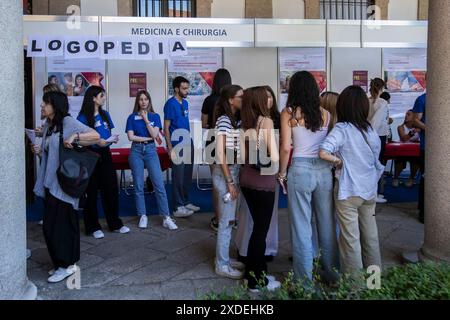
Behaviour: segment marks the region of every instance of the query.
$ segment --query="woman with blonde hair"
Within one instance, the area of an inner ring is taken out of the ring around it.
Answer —
[[[337,115],[336,108],[337,102],[339,95],[338,93],[330,91],[328,91],[321,94],[320,101],[321,107],[329,112],[331,116],[329,130],[333,128],[337,121]]]

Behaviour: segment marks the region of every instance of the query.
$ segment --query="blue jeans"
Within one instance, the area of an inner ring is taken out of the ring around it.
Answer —
[[[193,164],[194,154],[193,147],[191,144],[191,159],[190,163],[173,164],[172,169],[172,175],[173,197],[173,208],[175,211],[179,207],[189,204],[189,192],[191,188],[192,182]],[[184,152],[180,152],[180,156],[182,156]]]
[[[339,260],[334,211],[333,202],[333,188],[331,168],[329,163],[320,159],[298,158],[294,158],[288,174],[288,205],[292,237],[294,274],[297,278],[302,279],[306,278],[312,281],[312,276],[314,252],[312,238],[312,229],[311,222],[312,214],[314,211],[320,254],[321,266],[324,272],[324,277],[326,281],[333,281],[337,280],[337,274],[334,269],[339,270]]]
[[[236,200],[225,203],[222,198],[228,191],[227,185],[220,165],[216,165],[213,170],[212,181],[213,179],[213,186],[218,195],[219,223],[216,248],[216,266],[221,267],[230,264],[229,249],[231,240],[232,226],[229,222],[234,221],[237,208],[237,198]],[[229,165],[230,174],[234,182],[237,184],[239,180],[239,173],[240,165]]]
[[[133,180],[135,192],[135,202],[138,215],[146,215],[147,213],[145,204],[144,187],[144,167],[146,168],[154,188],[156,200],[157,202],[159,213],[164,216],[169,216],[170,214],[166,192],[161,168],[159,158],[157,152],[155,143],[145,144],[141,144],[133,143],[131,149],[129,160],[130,167],[132,171]]]

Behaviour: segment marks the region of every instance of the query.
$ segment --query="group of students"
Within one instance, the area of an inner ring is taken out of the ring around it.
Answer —
[[[320,97],[318,85],[310,72],[298,72],[291,77],[286,108],[279,114],[273,92],[268,86],[253,87],[244,90],[239,86],[231,84],[231,77],[223,69],[215,75],[229,80],[214,82],[224,86],[219,90],[213,90],[213,95],[206,100],[202,112],[203,128],[215,128],[217,162],[211,165],[216,215],[211,222],[212,226],[218,225],[215,267],[216,274],[235,279],[245,278],[251,291],[258,291],[261,285],[271,290],[281,285],[273,276],[268,275],[266,260],[268,246],[272,238],[268,230],[277,228],[277,216],[276,193],[280,188],[287,193],[289,218],[292,243],[294,275],[298,278],[313,281],[313,260],[318,257],[322,270],[322,278],[328,282],[335,282],[339,276],[339,272],[352,273],[372,265],[381,266],[381,261],[375,213],[378,183],[384,173],[384,167],[380,161],[383,137],[370,122],[374,117],[389,120],[377,103],[382,90],[375,90],[376,82],[372,81],[373,96],[369,99],[361,87],[351,85],[340,94],[327,93]],[[243,252],[246,259],[232,260],[229,255],[233,222],[237,217],[239,221],[236,242],[240,259]],[[270,170],[259,163],[261,153],[269,156],[271,165]],[[280,144],[274,129],[280,129]],[[249,159],[256,153],[256,164]]]
[[[341,94],[327,93],[321,96],[315,78],[307,71],[296,72],[290,80],[287,103],[280,114],[273,90],[268,86],[258,86],[245,89],[232,83],[228,70],[221,69],[216,72],[211,96],[206,99],[202,109],[202,126],[215,132],[206,144],[214,143],[215,152],[211,166],[215,217],[210,224],[217,228],[215,271],[219,275],[235,279],[246,279],[249,290],[258,291],[262,285],[271,291],[281,285],[268,271],[266,257],[277,251],[278,223],[278,191],[287,192],[295,278],[313,280],[313,260],[319,258],[323,280],[332,283],[338,280],[340,272],[353,274],[372,265],[381,266],[381,261],[375,212],[379,181],[384,171],[381,159],[385,128],[373,119],[389,120],[389,114],[379,100],[383,90],[374,79],[371,84],[371,99],[360,86],[349,86]],[[112,166],[109,144],[118,140],[110,137],[114,125],[110,116],[102,107],[105,102],[105,91],[99,87],[90,87],[86,92],[78,120],[68,116],[67,96],[59,92],[46,92],[40,110],[47,122],[42,131],[42,145],[33,147],[34,152],[40,155],[41,164],[34,192],[45,200],[44,235],[55,270],[48,282],[59,282],[74,272],[72,267],[79,259],[79,231],[76,211],[80,200],[69,197],[61,190],[56,177],[58,163],[59,133],[63,129],[64,146],[71,148],[73,142],[89,147],[101,156],[90,182],[84,212],[86,231],[98,238],[103,236],[97,215],[97,192],[100,188],[106,218],[110,230],[125,233],[130,231],[118,218],[118,194],[116,174]],[[144,191],[144,167],[148,170],[155,192],[159,213],[164,216],[163,226],[172,230],[178,228],[171,217],[155,144],[163,127],[169,154],[172,160],[173,204],[175,217],[187,217],[200,208],[189,203],[188,196],[192,178],[193,152],[192,140],[176,131],[189,134],[189,107],[186,98],[189,91],[189,81],[181,76],[173,80],[174,95],[164,105],[164,125],[153,109],[149,92],[138,92],[133,112],[127,119],[126,132],[132,144],[129,160],[133,176],[137,212],[140,216],[139,227],[147,227]],[[232,230],[238,217],[239,221],[236,239],[240,259],[230,258]]]
[[[41,144],[32,146],[32,151],[39,156],[40,164],[34,189],[35,194],[44,200],[43,233],[54,268],[50,272],[49,282],[60,282],[75,272],[74,267],[80,256],[80,235],[77,210],[83,209],[85,232],[98,240],[105,237],[98,219],[97,197],[100,190],[102,205],[109,231],[125,234],[131,232],[119,217],[119,194],[116,171],[113,166],[110,146],[118,141],[118,135],[113,135],[114,124],[109,113],[102,108],[107,100],[104,88],[97,86],[90,86],[86,91],[81,109],[76,119],[70,116],[68,98],[57,86],[50,84],[45,86],[41,106],[41,118],[45,124],[36,131],[42,138]],[[172,138],[174,132],[180,128],[189,132],[189,116],[186,98],[189,86],[188,80],[179,76],[173,80],[174,96],[168,100],[164,108],[164,127],[158,114],[154,112],[150,95],[147,91],[139,91],[136,97],[133,111],[126,120],[126,131],[128,138],[132,143],[129,160],[133,178],[135,202],[137,213],[140,217],[138,228],[147,228],[148,222],[144,191],[144,169],[146,168],[153,187],[159,214],[163,216],[163,227],[173,231],[178,228],[171,216],[163,177],[155,141],[159,143],[162,129],[171,155],[172,148],[180,142],[177,138]],[[59,163],[60,133],[64,141],[64,147],[73,148],[75,144],[88,147],[100,157],[89,180],[85,196],[78,198],[71,197],[62,190],[58,182],[57,173]],[[173,217],[188,217],[201,208],[189,203],[189,191],[192,179],[192,163],[173,164],[172,169],[174,208]]]

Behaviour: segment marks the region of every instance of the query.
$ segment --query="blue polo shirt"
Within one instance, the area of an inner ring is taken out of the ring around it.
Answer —
[[[425,110],[426,104],[426,93],[417,98],[414,105],[413,109],[413,113],[422,113],[423,115],[421,121],[426,124],[426,114]],[[421,130],[420,133],[420,146],[421,150],[425,150],[425,130]]]
[[[111,137],[111,131],[114,127],[114,125],[110,116],[108,112],[104,111],[111,125],[109,126],[107,121],[103,120],[100,114],[95,115],[94,129],[99,133],[100,137],[100,138],[105,140]],[[88,125],[86,116],[83,114],[79,114],[77,118],[77,120],[81,122],[86,125]],[[95,147],[99,148],[98,144],[91,147]]]
[[[172,96],[166,103],[164,107],[164,120],[170,120],[171,122],[169,127],[169,131],[171,135],[171,141],[173,146],[177,145],[182,141],[182,137],[179,138],[179,140],[173,140],[173,132],[178,129],[185,129],[190,133],[188,104],[187,100],[183,99],[181,105],[176,98]],[[190,138],[189,141],[190,144]]]
[[[127,120],[125,132],[132,131],[134,132],[134,135],[141,137],[151,137],[148,131],[145,123],[142,117],[137,113],[132,113]],[[157,113],[147,113],[147,117],[152,127],[156,127],[160,129],[162,128],[160,117]]]

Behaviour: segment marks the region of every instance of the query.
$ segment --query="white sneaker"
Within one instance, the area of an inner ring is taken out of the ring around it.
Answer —
[[[239,270],[244,270],[245,268],[245,264],[235,259],[231,258],[230,259],[230,263],[231,267],[232,267]]]
[[[50,283],[56,283],[61,281],[70,276],[76,272],[77,267],[75,265],[67,268],[59,268],[55,271],[53,275],[49,277],[47,281]]]
[[[119,230],[115,230],[115,232],[117,232],[121,234],[126,234],[130,232],[130,229],[126,226],[122,226]]]
[[[38,225],[43,225],[43,220],[39,220],[41,221],[38,221]]]
[[[200,207],[194,205],[189,203],[189,204],[185,206],[185,208],[194,212],[196,212],[200,211]]]
[[[181,217],[179,218],[187,217],[191,216],[194,212],[191,210],[190,210],[183,206],[177,208],[177,211],[176,211],[172,214],[176,217]]]
[[[146,215],[142,215],[140,219],[138,227],[143,229],[147,228],[148,224],[148,219]]]
[[[376,203],[380,203],[381,204],[387,203],[387,200],[382,197],[379,195],[378,196],[376,199]]]
[[[163,227],[168,229],[170,230],[174,230],[178,229],[177,225],[175,223],[170,217],[166,217],[165,219],[164,217],[163,223]]]
[[[93,237],[96,239],[100,239],[104,238],[104,232],[103,234],[102,230],[98,230],[93,233]]]
[[[263,288],[265,288],[269,291],[274,291],[279,288],[281,287],[281,283],[279,281],[275,280],[275,277],[273,276],[266,276],[267,280],[268,278],[268,283],[266,287]],[[248,290],[253,293],[259,293],[260,291],[260,289],[259,288],[255,288],[253,289],[249,288]]]
[[[219,267],[216,265],[215,269],[215,273],[221,276],[233,279],[238,279],[236,280],[242,279],[243,275],[243,272],[232,267],[228,265],[223,266]]]

